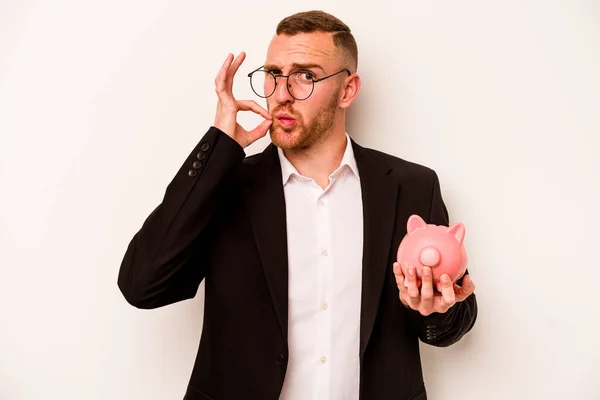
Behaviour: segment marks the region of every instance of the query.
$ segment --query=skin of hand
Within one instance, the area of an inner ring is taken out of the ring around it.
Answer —
[[[429,315],[435,312],[440,313],[444,313],[451,307],[458,302],[463,301],[474,292],[475,286],[468,274],[463,277],[462,287],[452,282],[448,275],[442,275],[436,286],[437,292],[434,293],[433,275],[430,267],[423,267],[420,288],[419,287],[416,269],[414,266],[405,265],[401,266],[397,261],[393,265],[393,270],[399,291],[399,298],[403,305],[419,312],[425,316]],[[403,271],[407,271],[406,277]]]
[[[250,145],[257,140],[265,136],[272,123],[272,116],[268,111],[253,100],[236,100],[233,95],[233,83],[235,74],[246,57],[246,53],[242,52],[235,58],[230,52],[215,79],[215,88],[218,98],[214,126],[222,131],[236,141],[244,148]],[[266,119],[252,130],[248,131],[243,128],[237,121],[237,113],[240,111],[251,111],[262,116]]]

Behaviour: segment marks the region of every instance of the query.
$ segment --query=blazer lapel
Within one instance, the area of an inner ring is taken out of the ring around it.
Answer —
[[[283,337],[287,342],[288,328],[288,260],[286,226],[286,212],[280,165],[276,147],[270,143],[260,156],[252,171],[251,178],[245,192],[248,213],[270,292]]]
[[[363,207],[364,230],[360,338],[360,355],[362,356],[372,333],[384,282],[391,246],[396,214],[396,204],[399,186],[390,174],[392,169],[371,153],[351,140],[360,176]],[[288,329],[288,261],[285,199],[281,175],[281,169],[276,147],[271,143],[263,152],[255,165],[248,185],[245,190],[246,202],[249,216],[275,310],[280,326],[283,338],[287,341]]]
[[[373,154],[352,141],[353,146],[360,177],[363,206],[364,233],[361,308],[360,341],[360,354],[362,358],[372,332],[377,313],[388,264],[388,257],[390,253],[396,216],[396,205],[399,187],[398,181],[393,179],[391,173],[392,169]]]

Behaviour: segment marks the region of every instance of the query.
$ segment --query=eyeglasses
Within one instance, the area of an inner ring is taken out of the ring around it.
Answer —
[[[286,78],[286,82],[287,90],[294,99],[299,100],[305,100],[310,97],[314,90],[314,84],[334,76],[343,72],[347,72],[349,77],[352,73],[347,69],[343,69],[331,75],[318,79],[316,79],[313,73],[306,71],[295,72],[289,75],[275,74],[273,72],[262,69],[265,66],[262,66],[248,74],[251,86],[253,90],[259,97],[266,98],[270,97],[275,92],[277,85],[277,78]]]

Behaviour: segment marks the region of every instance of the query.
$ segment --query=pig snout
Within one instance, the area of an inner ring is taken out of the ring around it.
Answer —
[[[425,266],[434,267],[438,265],[440,261],[440,253],[437,248],[429,246],[422,249],[419,255],[419,259],[422,265]]]

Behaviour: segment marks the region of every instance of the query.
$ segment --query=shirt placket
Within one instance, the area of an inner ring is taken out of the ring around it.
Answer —
[[[317,399],[322,400],[329,399],[330,389],[329,385],[331,370],[331,341],[332,331],[331,304],[333,289],[332,284],[333,262],[334,252],[331,247],[332,243],[331,238],[331,217],[328,202],[328,195],[329,191],[325,192],[319,191],[315,201],[317,209],[317,240],[319,247],[320,255],[319,260],[317,301],[316,305],[319,318],[318,331],[317,354],[318,372]]]

